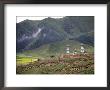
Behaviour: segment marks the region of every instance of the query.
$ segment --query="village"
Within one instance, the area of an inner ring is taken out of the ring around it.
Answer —
[[[58,57],[58,60],[70,59],[81,58],[85,58],[85,59],[89,57],[87,56],[91,56],[90,55],[85,48],[83,43],[81,43],[79,48],[75,49],[77,48],[71,48],[73,47],[68,44],[65,46],[65,52],[60,54]],[[52,55],[51,55],[49,59],[51,60],[52,58],[56,58],[56,56]]]
[[[65,58],[77,58],[81,56],[79,55],[83,55],[87,54],[87,53],[84,47],[84,44],[81,43],[80,48],[80,52],[78,52],[78,51],[75,47],[71,53],[70,50],[70,45],[66,45],[66,54],[63,54],[62,57]]]

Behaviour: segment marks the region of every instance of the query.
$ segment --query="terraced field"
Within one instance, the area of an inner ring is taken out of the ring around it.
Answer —
[[[94,55],[87,55],[87,56],[76,58],[64,58],[60,60],[61,59],[57,58],[59,59],[55,58],[56,59],[52,58],[54,59],[45,60],[41,60],[30,62],[27,64],[22,65],[18,65],[16,68],[16,73],[19,74],[94,74]]]

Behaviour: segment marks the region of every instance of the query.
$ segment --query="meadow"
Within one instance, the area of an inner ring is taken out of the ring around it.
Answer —
[[[35,57],[31,57],[27,56],[28,57],[24,56],[17,56],[16,59],[16,64],[17,66],[22,65],[26,65],[33,62],[39,60]]]

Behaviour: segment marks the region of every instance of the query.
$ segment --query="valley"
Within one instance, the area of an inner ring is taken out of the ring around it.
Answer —
[[[27,19],[21,22],[17,23],[16,24],[16,74],[94,74],[94,17],[92,16],[65,16],[65,17],[57,19],[49,17],[46,18],[42,20],[29,20]]]

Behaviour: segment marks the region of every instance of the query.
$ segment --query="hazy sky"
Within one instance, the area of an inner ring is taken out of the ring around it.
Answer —
[[[53,17],[49,16],[46,16],[44,17],[45,16],[41,17],[35,16],[37,17],[32,16],[31,18],[31,16],[25,17],[27,16],[18,16],[17,19],[17,23],[18,23],[27,19],[30,20],[41,20],[48,17],[55,18],[63,18],[65,16],[51,16]]]

